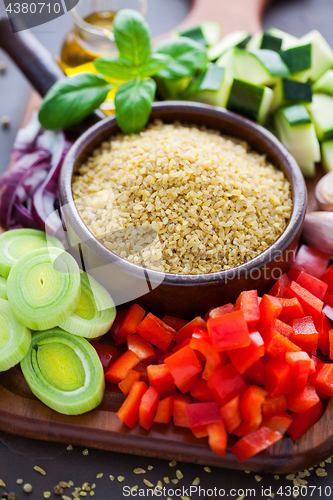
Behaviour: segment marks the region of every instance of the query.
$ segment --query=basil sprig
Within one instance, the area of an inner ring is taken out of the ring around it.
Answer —
[[[151,78],[156,77],[158,81],[165,80],[170,83],[184,77],[191,77],[196,71],[204,69],[208,62],[206,50],[202,45],[186,37],[182,37],[164,42],[153,53],[151,47],[151,39],[148,25],[142,16],[136,11],[128,9],[123,9],[116,14],[114,21],[114,34],[119,56],[107,56],[96,59],[94,65],[98,73],[80,73],[59,81],[48,91],[42,103],[39,114],[39,120],[42,126],[47,129],[66,128],[80,122],[102,103],[106,98],[109,91],[113,86],[117,87],[115,98],[116,119],[121,130],[127,134],[140,132],[148,121],[156,91],[156,82]]]

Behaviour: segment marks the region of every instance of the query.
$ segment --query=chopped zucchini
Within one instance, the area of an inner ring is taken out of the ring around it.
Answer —
[[[175,99],[179,99],[184,93],[188,87],[191,80],[191,76],[182,77],[171,80],[159,77],[160,76],[155,75],[154,78],[157,84],[157,91],[161,98],[166,100]]]
[[[333,171],[333,140],[329,140],[321,143],[322,159],[322,164],[326,172],[328,172]]]
[[[282,38],[273,35],[266,31],[267,32],[259,32],[251,39],[247,45],[248,50],[264,49],[273,50],[277,52],[281,51],[282,42]]]
[[[314,126],[307,110],[304,105],[298,104],[279,109],[275,114],[275,125],[278,137],[294,157],[298,163],[304,175],[310,177],[315,176],[315,163],[320,161],[320,149]]]
[[[213,105],[225,107],[228,99],[232,83],[232,79],[228,75],[228,73],[225,69],[212,64],[208,68],[199,75],[191,84],[186,92],[186,99]]]
[[[301,42],[304,44],[312,43],[312,61],[311,72],[309,78],[312,82],[317,80],[329,69],[333,66],[333,52],[332,50],[324,38],[317,30],[313,30],[301,38]]]
[[[301,45],[294,47],[288,49],[282,52],[281,55],[284,60],[289,68],[291,74],[298,73],[311,68],[311,44],[307,44],[305,45]]]
[[[230,49],[221,56],[216,62],[216,66],[224,68],[228,71],[229,75],[234,75],[233,63],[235,55],[236,48],[231,48],[233,49]]]
[[[325,94],[318,94],[314,93],[312,103],[307,106],[316,130],[317,136],[320,141],[328,139],[333,137],[333,97]]]
[[[246,81],[234,79],[227,104],[227,109],[241,114],[251,118],[261,124],[264,124],[267,118],[273,97],[273,92],[270,88],[260,85],[255,85]]]
[[[256,85],[271,85],[277,82],[279,77],[288,77],[290,73],[288,68],[278,53],[274,51],[265,49],[254,50],[252,51],[240,49],[235,49],[234,56],[232,61],[235,79],[245,80]]]
[[[208,47],[212,46],[217,43],[220,37],[220,33],[221,29],[219,23],[211,21],[207,21],[202,23],[199,25],[191,27],[179,28],[177,31],[180,36],[184,36],[190,38],[203,45]]]
[[[251,38],[249,32],[245,31],[235,31],[225,36],[218,42],[209,49],[208,50],[208,59],[211,61],[215,61],[228,51],[234,47],[244,48]]]
[[[311,103],[312,99],[312,88],[310,83],[304,83],[289,79],[280,79],[274,88],[274,94],[272,103],[271,112],[273,112],[280,107],[283,106],[300,103]]]
[[[278,38],[282,38],[282,44],[281,48],[282,50],[286,50],[292,47],[296,46],[300,44],[300,42],[298,38],[292,35],[277,28],[271,28],[266,32],[269,34]]]
[[[316,92],[321,92],[333,95],[333,70],[330,69],[323,74],[313,85],[313,90]]]

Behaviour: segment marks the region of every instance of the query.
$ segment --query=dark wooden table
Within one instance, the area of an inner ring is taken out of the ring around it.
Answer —
[[[155,485],[165,477],[176,478],[176,469],[180,470],[185,477],[177,483],[163,484],[168,490],[171,485],[175,490],[174,495],[161,495],[161,498],[179,498],[188,496],[192,500],[205,498],[204,491],[190,494],[189,488],[196,477],[200,477],[200,487],[206,490],[206,499],[242,497],[242,492],[248,498],[270,498],[270,492],[275,493],[275,499],[293,498],[293,481],[283,476],[276,478],[270,475],[262,475],[258,477],[253,473],[247,474],[243,472],[219,469],[206,472],[202,466],[180,463],[175,467],[170,467],[167,461],[101,451],[90,449],[88,454],[83,453],[83,448],[66,449],[66,445],[49,443],[23,438],[0,432],[0,479],[6,483],[6,488],[0,486],[0,496],[5,491],[15,491],[19,498],[43,499],[45,492],[51,491],[51,498],[56,498],[53,493],[53,487],[60,481],[72,481],[76,487],[81,487],[83,483],[96,484],[94,498],[103,500],[120,499],[126,496],[123,487],[137,485],[141,488],[145,488],[143,481],[144,477]],[[329,43],[333,47],[333,0],[279,0],[270,6],[264,17],[263,23],[265,28],[275,26],[299,37],[314,28],[321,31]],[[30,92],[29,84],[4,54],[0,52],[0,60],[6,60],[8,67],[6,73],[0,76],[0,117],[7,114],[11,120],[11,126],[5,130],[0,130],[0,172],[7,168],[11,148],[24,112],[26,102]],[[169,30],[185,17],[191,6],[191,0],[149,0],[148,20],[152,28],[153,35],[159,35]],[[316,476],[316,466],[311,472],[306,489],[300,490],[299,498],[319,499],[332,497],[333,491],[333,469],[331,463],[326,463],[327,477]],[[61,38],[70,27],[70,19],[68,15],[33,30],[42,43],[54,53],[58,52]],[[24,493],[17,479],[21,479],[26,483],[31,483],[33,489],[30,494]],[[132,471],[140,466],[148,472],[144,475],[136,475]],[[34,470],[36,465],[45,470],[45,476]],[[63,491],[71,499],[73,488]],[[4,5],[0,1],[0,16],[4,11]],[[181,493],[175,489],[183,487],[188,490]],[[124,482],[118,482],[117,476],[125,477]],[[153,470],[148,470],[148,465],[153,466]],[[114,476],[114,481],[110,480],[109,475]]]

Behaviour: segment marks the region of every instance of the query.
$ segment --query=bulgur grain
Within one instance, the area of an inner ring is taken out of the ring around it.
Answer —
[[[192,274],[209,273],[229,269],[248,261],[267,249],[282,233],[290,217],[292,204],[290,184],[282,172],[266,161],[265,156],[250,150],[248,143],[204,128],[156,122],[138,135],[118,135],[102,145],[81,165],[73,183],[73,193],[77,209],[83,221],[94,236],[110,250],[133,263],[158,271],[179,274]]]

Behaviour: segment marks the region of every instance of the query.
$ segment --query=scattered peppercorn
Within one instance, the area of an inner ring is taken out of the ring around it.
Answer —
[[[24,483],[23,490],[26,493],[31,493],[31,492],[33,488],[31,484],[30,483],[26,483],[25,485]]]

